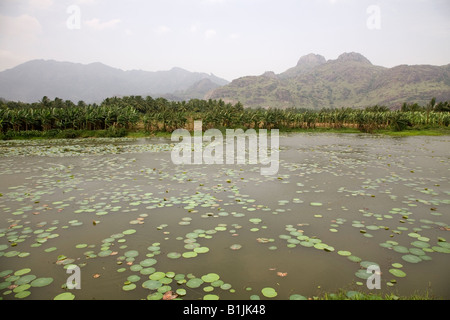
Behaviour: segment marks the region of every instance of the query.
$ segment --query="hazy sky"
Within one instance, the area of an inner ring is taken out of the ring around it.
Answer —
[[[0,71],[33,59],[48,59],[84,63],[100,62],[125,70],[138,69],[150,71],[168,70],[176,66],[192,71],[211,73],[230,80],[247,75],[258,75],[268,71],[280,73],[295,65],[301,56],[311,53],[321,54],[327,59],[335,59],[343,52],[360,52],[375,64],[390,67],[402,64],[423,64],[444,65],[450,63],[450,0],[230,0],[7,0],[0,0]]]

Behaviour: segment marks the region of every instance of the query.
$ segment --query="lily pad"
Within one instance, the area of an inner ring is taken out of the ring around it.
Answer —
[[[187,292],[186,291],[185,289],[179,288],[181,289],[177,289],[176,292],[179,296],[185,296]]]
[[[275,289],[270,287],[265,287],[267,288],[263,288],[261,291],[264,296],[268,298],[273,298],[277,296],[278,294]]]
[[[142,285],[142,287],[147,288],[145,289],[155,290],[162,286],[162,283],[160,281],[154,280],[146,280]]]
[[[139,254],[139,252],[135,250],[130,250],[124,253],[125,258],[126,257],[129,258],[133,258],[138,256]]]
[[[143,267],[150,267],[157,263],[157,260],[151,258],[143,260],[139,264]]]
[[[25,291],[22,291],[18,292],[15,296],[15,298],[22,299],[27,297],[32,293],[29,291],[23,290]]]
[[[198,255],[197,252],[191,251],[187,251],[189,252],[185,252],[181,255],[185,258],[193,258],[197,256]]]
[[[297,294],[294,294],[290,296],[289,299],[290,300],[307,300],[307,298],[301,295]]]
[[[27,284],[36,279],[36,276],[34,275],[27,275],[20,277],[21,278],[16,281],[15,280],[15,284],[21,286],[19,285]]]
[[[65,292],[60,294],[56,296],[55,296],[53,300],[73,300],[75,299],[75,295],[73,293],[69,292]]]
[[[182,256],[181,253],[175,252],[171,252],[167,254],[167,257],[171,259],[177,259],[181,257]]]
[[[404,266],[402,264],[398,263],[393,263],[392,265],[393,267],[399,269],[397,268],[401,268]]]
[[[122,287],[123,290],[126,291],[131,291],[135,289],[136,288],[136,284],[132,283],[128,284],[127,284]]]
[[[407,248],[403,246],[395,246],[394,245],[393,250],[399,253],[407,253],[409,252],[408,248]]]
[[[202,254],[205,253],[209,252],[209,248],[207,247],[198,247],[193,249],[194,252]]]
[[[310,205],[316,207],[323,206],[323,204],[319,202],[311,202]]]
[[[419,248],[426,248],[430,247],[430,244],[426,243],[428,242],[421,241],[417,240],[419,241],[415,241],[410,244],[412,245]]]
[[[14,273],[14,275],[19,276],[25,275],[26,274],[32,271],[31,270],[30,268],[25,268],[20,270],[19,270]]]
[[[355,274],[355,276],[356,276],[361,279],[367,280],[371,275],[372,275],[374,274],[370,272],[366,272],[368,271],[364,269],[362,269],[358,270]]]
[[[149,276],[150,281],[151,280],[159,280],[165,277],[165,273],[163,272],[156,272]]]
[[[417,263],[422,261],[423,260],[419,257],[414,255],[406,255],[402,256],[402,259],[408,262],[413,263]]]
[[[390,269],[389,272],[395,276],[398,277],[402,278],[406,276],[406,273],[401,270],[397,269]]]
[[[136,233],[136,230],[134,229],[129,229],[122,232],[124,235],[130,235]]]
[[[43,287],[48,285],[52,283],[53,282],[53,278],[49,277],[45,277],[47,278],[38,278],[32,281],[31,284],[32,287]]]
[[[147,300],[161,300],[163,297],[163,293],[159,292],[154,292],[156,293],[153,293],[147,296]]]
[[[194,289],[199,287],[205,282],[201,279],[197,278],[193,278],[188,281],[187,280],[186,286]]]
[[[356,263],[360,263],[362,260],[361,258],[353,255],[346,257],[351,261]]]
[[[214,273],[209,273],[209,274],[202,276],[201,279],[205,282],[211,283],[212,282],[219,280],[220,276],[218,274]]]

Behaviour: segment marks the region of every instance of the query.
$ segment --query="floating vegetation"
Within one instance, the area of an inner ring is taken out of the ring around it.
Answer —
[[[424,271],[436,261],[448,261],[450,249],[446,234],[449,230],[448,209],[449,186],[445,174],[448,170],[447,138],[417,138],[401,140],[371,136],[346,137],[334,135],[307,135],[282,136],[280,170],[277,176],[264,178],[254,166],[174,166],[170,160],[171,142],[166,139],[144,140],[121,139],[0,142],[0,211],[0,265],[5,266],[0,272],[0,296],[4,299],[101,299],[103,294],[123,299],[171,300],[176,299],[280,299],[303,300],[315,294],[303,286],[305,277],[320,277],[319,270],[337,273],[333,285],[362,284],[371,274],[366,270],[377,261],[382,268],[383,287],[400,286],[406,281],[426,277],[425,273],[418,274],[414,268],[418,263]],[[82,290],[61,292],[70,266],[75,264],[82,270],[83,285],[99,288],[92,296]],[[268,265],[277,270],[268,274]],[[301,275],[292,270],[302,270]]]
[[[261,293],[262,293],[264,297],[270,298],[274,298],[278,295],[277,291],[274,288],[268,287],[261,289]]]

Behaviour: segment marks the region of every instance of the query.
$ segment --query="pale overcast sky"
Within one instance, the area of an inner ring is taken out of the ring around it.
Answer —
[[[174,67],[180,67],[192,71],[211,73],[229,80],[248,75],[258,75],[268,71],[280,73],[295,65],[301,56],[311,53],[321,54],[327,59],[335,59],[343,52],[360,52],[375,64],[390,67],[402,64],[423,64],[444,65],[450,63],[450,0],[241,0],[0,0],[0,72],[32,59],[49,59],[82,63],[100,62],[124,70],[139,69],[149,71],[168,70]]]

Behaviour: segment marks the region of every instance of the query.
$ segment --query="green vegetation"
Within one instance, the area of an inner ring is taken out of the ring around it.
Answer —
[[[438,102],[434,99],[426,106],[404,104],[401,110],[394,111],[384,106],[375,106],[361,111],[349,108],[315,111],[304,109],[245,109],[241,103],[233,104],[218,100],[194,100],[178,102],[169,101],[163,98],[154,99],[150,97],[131,96],[120,98],[107,98],[100,104],[85,104],[82,100],[77,104],[59,99],[51,100],[45,97],[39,102],[30,104],[18,102],[8,102],[0,101],[0,139],[66,138],[143,136],[169,133],[178,128],[192,130],[194,120],[202,120],[204,129],[215,128],[219,129],[232,128],[279,129],[285,132],[314,131],[353,133],[357,132],[390,134],[403,136],[420,134],[437,135],[448,134],[450,122],[449,102]]]
[[[410,296],[403,296],[392,293],[386,294],[366,293],[355,291],[346,291],[341,289],[336,293],[325,293],[313,298],[313,300],[439,300],[435,297],[428,291],[424,293],[416,293]]]

